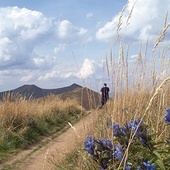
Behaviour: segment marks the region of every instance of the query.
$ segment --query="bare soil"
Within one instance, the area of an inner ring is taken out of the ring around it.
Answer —
[[[36,146],[33,147],[27,150],[25,150],[21,152],[14,157],[4,163],[9,165],[17,161],[18,163],[14,166],[12,166],[12,170],[51,170],[55,169],[55,165],[65,158],[66,154],[75,149],[77,144],[83,142],[84,142],[85,139],[87,135],[89,135],[92,126],[98,115],[98,114],[95,110],[94,112],[84,118],[78,123],[73,126],[70,123],[70,128],[65,132],[63,133],[58,137],[52,140],[48,139],[52,141],[49,142],[41,148],[35,151]],[[2,169],[4,165],[5,164],[0,164],[0,169]]]

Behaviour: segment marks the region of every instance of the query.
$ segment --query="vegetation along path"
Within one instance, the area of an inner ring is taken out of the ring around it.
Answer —
[[[8,163],[8,164],[12,164],[12,163],[17,161],[17,165],[13,166],[12,170],[50,170],[54,169],[54,163],[58,162],[63,159],[65,155],[74,149],[78,143],[83,142],[86,137],[90,131],[93,124],[98,114],[96,110],[94,112],[90,114],[84,118],[78,123],[73,126],[70,123],[70,128],[65,132],[63,133],[58,137],[52,140],[42,147],[38,149],[35,152],[35,148],[30,149],[22,152],[17,155],[11,159]],[[2,170],[2,164],[0,167]]]

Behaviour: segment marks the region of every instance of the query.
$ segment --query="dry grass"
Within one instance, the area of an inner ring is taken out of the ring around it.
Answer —
[[[57,122],[59,119],[60,123],[65,121],[64,119],[70,117],[68,116],[81,117],[81,115],[85,113],[85,110],[80,106],[76,100],[72,99],[68,99],[64,101],[56,96],[51,95],[41,99],[31,99],[27,100],[23,97],[19,95],[15,94],[6,94],[6,95],[1,103],[0,122],[1,133],[0,134],[0,142],[4,140],[10,140],[11,136],[18,136],[20,139],[25,140],[24,135],[32,128],[36,130],[37,127],[40,132],[39,133],[44,130],[45,131],[49,131],[46,129],[47,123],[52,125],[53,124],[57,126]],[[39,128],[44,128],[43,130],[39,129]]]
[[[170,59],[168,53],[168,49],[162,48],[159,49],[159,56],[155,52],[156,48],[158,48],[159,43],[163,41],[166,34],[170,25],[167,21],[167,17],[166,15],[164,27],[158,36],[155,43],[152,51],[149,51],[148,47],[149,39],[147,41],[144,48],[139,43],[139,49],[135,63],[130,62],[129,50],[129,46],[126,47],[124,44],[124,37],[121,39],[119,32],[123,23],[122,22],[123,15],[127,5],[125,5],[120,13],[119,19],[116,32],[116,43],[119,37],[120,43],[120,47],[118,53],[118,57],[113,57],[113,50],[111,47],[110,54],[110,60],[106,57],[106,63],[103,63],[103,70],[106,70],[111,90],[114,94],[114,98],[107,102],[106,106],[101,110],[97,111],[102,114],[100,114],[99,118],[90,135],[96,138],[101,139],[113,139],[113,134],[112,130],[108,128],[107,123],[110,121],[123,125],[127,122],[134,118],[140,118],[148,125],[150,134],[151,133],[156,135],[153,138],[156,143],[169,136],[169,130],[164,122],[163,117],[166,112],[166,109],[170,107],[170,67]],[[77,152],[79,159],[73,160],[75,162],[79,165],[77,169],[96,169],[94,162],[90,159],[88,154],[85,154],[81,149]],[[134,7],[134,3],[127,19],[126,25],[128,26]],[[130,142],[126,152],[128,155],[128,150],[132,143]],[[132,136],[131,139],[132,140],[134,136]]]

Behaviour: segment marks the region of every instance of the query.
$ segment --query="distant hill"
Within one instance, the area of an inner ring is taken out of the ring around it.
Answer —
[[[79,104],[88,110],[91,109],[96,108],[99,103],[99,94],[96,92],[87,88],[74,83],[75,84],[70,85],[70,86],[54,89],[43,89],[35,85],[24,85],[15,89],[7,91],[1,92],[0,93],[0,100],[3,100],[3,96],[6,94],[19,94],[25,97],[25,99],[30,99],[28,98],[35,99],[42,98],[49,95],[57,95],[62,99],[64,100],[68,98],[73,99],[73,98],[77,100]]]
[[[63,93],[58,95],[60,98],[64,100],[68,98],[72,99],[76,99],[80,105],[86,109],[87,110],[89,110],[94,109],[98,107],[100,103],[99,97],[99,93],[96,92],[87,88],[77,88],[74,90],[69,92]]]
[[[25,97],[27,98],[25,99],[32,97],[30,98],[35,98],[35,99],[39,98],[52,94],[56,94],[56,95],[68,92],[73,90],[77,88],[82,88],[82,86],[75,84],[70,85],[72,86],[62,87],[64,88],[50,89],[43,89],[35,85],[24,85],[15,89],[7,91],[1,92],[0,93],[0,100],[2,100],[4,94],[10,93],[13,94],[20,94]]]

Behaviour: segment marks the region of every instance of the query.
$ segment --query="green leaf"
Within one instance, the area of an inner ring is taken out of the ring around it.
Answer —
[[[165,167],[162,161],[163,160],[157,160],[156,163],[160,168],[161,170],[165,170]]]
[[[159,151],[158,153],[155,149],[153,152],[160,160],[162,160],[161,155],[159,153]]]

